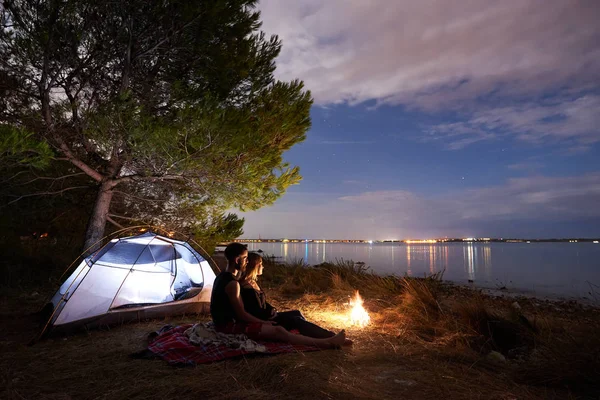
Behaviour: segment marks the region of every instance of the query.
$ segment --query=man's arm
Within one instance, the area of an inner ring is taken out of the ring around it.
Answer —
[[[232,281],[225,286],[225,291],[233,308],[237,318],[242,321],[247,322],[254,322],[272,324],[274,323],[272,321],[268,321],[262,320],[253,316],[245,311],[240,295],[240,284],[236,281]]]

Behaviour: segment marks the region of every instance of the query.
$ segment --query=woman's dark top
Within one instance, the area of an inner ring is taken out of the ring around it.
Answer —
[[[292,310],[283,312],[279,312],[274,316],[276,309],[267,302],[265,293],[261,290],[257,290],[252,287],[246,286],[241,287],[241,295],[245,311],[257,318],[264,320],[271,320],[289,331],[297,331],[302,335],[314,338],[329,338],[336,334],[306,320],[300,311],[296,310]]]
[[[235,322],[235,312],[231,304],[230,300],[225,291],[225,287],[232,281],[236,280],[232,272],[222,272],[215,278],[212,290],[210,307],[210,311],[214,324],[218,326],[228,324],[226,323]]]
[[[245,311],[257,318],[264,320],[268,320],[273,317],[275,308],[266,301],[266,296],[264,292],[260,290],[257,290],[251,287],[241,287],[241,296]]]

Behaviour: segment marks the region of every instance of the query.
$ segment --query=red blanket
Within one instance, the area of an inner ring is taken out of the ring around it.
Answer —
[[[265,346],[268,351],[259,353],[246,351],[241,349],[231,348],[224,345],[195,345],[190,343],[187,336],[183,333],[193,325],[191,324],[174,327],[167,325],[157,332],[159,334],[150,339],[148,349],[153,354],[173,365],[193,365],[214,362],[228,358],[237,357],[247,354],[271,354],[316,351],[320,349],[316,347],[310,346],[294,345],[276,342],[258,342]]]

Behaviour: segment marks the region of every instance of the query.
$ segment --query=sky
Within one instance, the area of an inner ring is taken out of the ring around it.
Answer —
[[[265,33],[278,35],[283,44],[275,75],[280,80],[302,79],[316,101],[311,111],[312,125],[306,140],[284,154],[285,160],[300,167],[303,180],[272,205],[254,212],[240,213],[246,220],[243,238],[415,239],[447,237],[600,237],[600,23],[600,2],[593,0],[393,0],[310,0],[296,1],[264,0],[259,4]]]

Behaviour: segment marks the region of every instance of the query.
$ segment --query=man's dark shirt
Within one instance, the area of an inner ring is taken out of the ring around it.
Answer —
[[[235,322],[235,312],[231,304],[231,302],[225,291],[225,287],[232,281],[236,280],[234,276],[231,272],[223,271],[215,279],[212,290],[211,298],[210,311],[214,324],[218,326],[221,326],[231,322]]]

